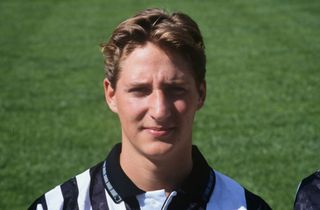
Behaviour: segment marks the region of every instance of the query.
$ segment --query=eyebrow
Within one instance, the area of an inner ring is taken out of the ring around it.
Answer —
[[[165,86],[178,85],[188,85],[188,82],[185,81],[181,79],[175,79],[175,80],[163,82],[159,85],[161,86]],[[145,81],[135,81],[131,83],[126,86],[132,86],[136,87],[143,86],[149,86],[150,84],[149,82]]]

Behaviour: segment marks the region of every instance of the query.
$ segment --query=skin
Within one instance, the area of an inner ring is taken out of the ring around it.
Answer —
[[[192,127],[195,114],[203,105],[205,97],[205,83],[200,84],[197,88],[194,77],[187,61],[179,55],[163,49],[148,41],[146,44],[137,48],[121,61],[120,66],[121,72],[114,90],[106,78],[104,82],[105,94],[107,103],[112,111],[118,115],[121,124],[122,140],[122,150],[120,156],[120,164],[127,176],[140,188],[147,191],[163,189],[169,192],[176,186],[180,184],[183,180],[190,172],[192,168],[192,158],[191,154],[192,142]]]

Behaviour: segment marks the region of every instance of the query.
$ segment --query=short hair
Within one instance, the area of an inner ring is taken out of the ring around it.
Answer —
[[[147,9],[124,21],[115,29],[107,43],[101,44],[101,50],[104,55],[105,70],[106,76],[113,88],[116,88],[120,70],[120,61],[127,56],[136,48],[150,42],[165,49],[182,55],[191,65],[194,77],[197,85],[201,84],[205,80],[206,63],[205,48],[202,36],[197,23],[184,13],[176,12],[170,14],[160,9]]]

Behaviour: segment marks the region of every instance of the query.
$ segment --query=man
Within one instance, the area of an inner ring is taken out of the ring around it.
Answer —
[[[113,33],[108,43],[102,45],[102,51],[105,56],[106,77],[104,84],[106,102],[111,110],[118,115],[121,125],[121,144],[116,145],[104,161],[43,195],[29,209],[162,209],[215,209],[219,210],[228,209],[271,209],[260,197],[249,192],[233,180],[218,172],[211,169],[197,148],[192,145],[192,126],[196,112],[203,106],[206,94],[205,75],[205,67],[206,63],[203,40],[197,24],[188,16],[182,13],[168,14],[160,9],[147,9],[120,24]]]

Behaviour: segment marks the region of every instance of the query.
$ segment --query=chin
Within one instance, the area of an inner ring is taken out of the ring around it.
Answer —
[[[151,143],[148,145],[144,147],[144,151],[142,151],[145,155],[146,156],[153,159],[163,159],[167,157],[172,151],[173,153],[174,148],[174,144],[165,142],[158,141],[160,142],[155,142]]]

